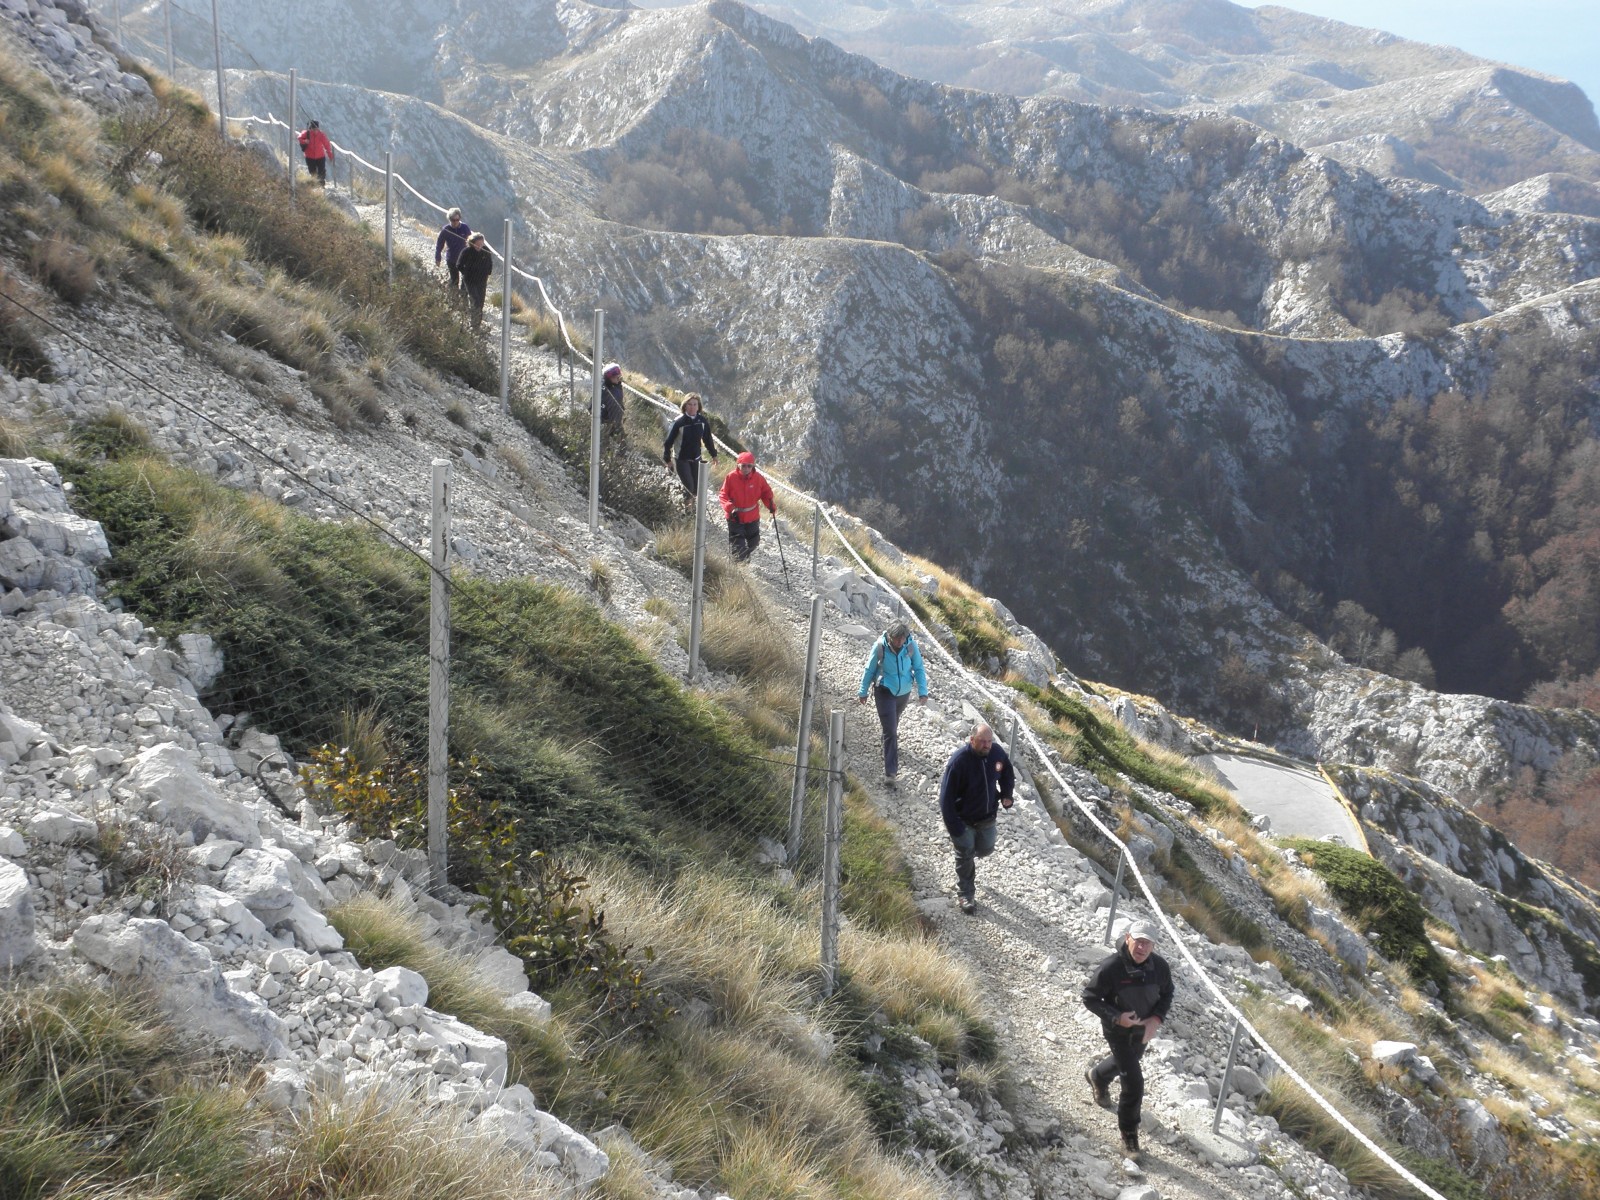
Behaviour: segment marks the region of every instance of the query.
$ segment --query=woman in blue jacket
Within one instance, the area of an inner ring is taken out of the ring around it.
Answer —
[[[873,694],[882,732],[885,782],[895,787],[898,770],[898,726],[900,715],[909,702],[914,684],[919,704],[926,703],[928,684],[920,651],[905,620],[896,620],[874,645],[864,668],[857,701],[865,705],[870,689]]]

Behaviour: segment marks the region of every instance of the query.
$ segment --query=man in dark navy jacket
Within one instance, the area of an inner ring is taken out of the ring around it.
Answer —
[[[1097,1104],[1111,1109],[1109,1083],[1121,1076],[1120,1096],[1116,1109],[1124,1150],[1137,1160],[1140,1153],[1138,1135],[1144,1086],[1141,1061],[1146,1047],[1163,1024],[1173,999],[1172,976],[1167,962],[1154,952],[1157,927],[1152,921],[1136,920],[1129,925],[1121,947],[1099,964],[1081,996],[1087,1008],[1099,1017],[1111,1054],[1085,1071]]]
[[[997,808],[1013,806],[1014,770],[1006,752],[995,743],[991,727],[980,722],[964,744],[948,760],[941,781],[939,797],[942,817],[954,847],[960,909],[967,914],[975,913],[975,859],[988,856],[995,849]]]

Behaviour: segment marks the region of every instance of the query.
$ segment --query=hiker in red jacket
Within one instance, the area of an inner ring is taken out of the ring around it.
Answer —
[[[720,499],[727,520],[730,551],[734,559],[741,562],[747,560],[757,547],[760,538],[759,507],[764,503],[775,518],[775,499],[770,485],[756,469],[754,455],[746,450],[738,455],[736,468],[727,475],[720,491]]]
[[[333,165],[334,151],[331,141],[321,129],[318,121],[312,120],[306,128],[298,134],[298,140],[303,152],[308,170],[317,180],[320,187],[326,187],[329,168]]]

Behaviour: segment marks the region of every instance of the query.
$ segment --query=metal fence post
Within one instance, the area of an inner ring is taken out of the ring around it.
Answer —
[[[212,0],[213,38],[217,84],[219,135],[225,142],[227,137],[225,86],[222,63],[220,29],[217,0]]]
[[[1106,946],[1112,946],[1112,929],[1115,921],[1126,862],[1125,854],[1119,856],[1117,870],[1112,890],[1112,894],[1107,926],[1103,941]]]
[[[812,572],[813,583],[817,581],[819,569],[820,537],[822,520],[822,514],[820,500],[814,504],[813,523]]]
[[[430,880],[436,892],[447,880],[449,667],[450,613],[448,589],[450,504],[450,462],[444,458],[432,460],[431,580],[430,595],[428,822],[427,837]]]
[[[604,310],[597,308],[594,313],[592,352],[592,391],[589,510],[589,530],[592,538],[598,532],[602,410],[602,363],[604,328]]]
[[[502,414],[509,414],[509,375],[512,284],[512,220],[505,217],[503,232],[503,248],[504,264],[502,307],[502,324],[500,344],[500,410]]]
[[[1242,1023],[1236,1020],[1229,1052],[1222,1078],[1211,1128],[1213,1134],[1218,1133],[1222,1114],[1231,1083],[1231,1075],[1243,1029]]]
[[[824,599],[815,595],[811,602],[810,625],[797,739],[797,754],[791,797],[789,828],[785,859],[792,868],[798,863],[805,794],[808,782],[810,735],[820,656],[820,637]]]
[[[707,523],[706,512],[706,494],[708,489],[709,465],[703,458],[697,466],[697,491],[695,499],[696,507],[691,593],[688,682],[692,684],[697,676],[703,616],[704,565]]]
[[[385,151],[385,218],[384,237],[388,277],[391,283],[393,276],[393,182],[394,176],[392,162],[392,151]]]
[[[171,18],[172,0],[164,0],[163,8],[164,18],[164,34],[167,71],[167,75],[170,80],[175,77],[175,61],[172,36]]]
[[[291,205],[295,202],[297,181],[295,133],[296,135],[297,106],[296,95],[297,73],[295,67],[289,70],[289,95],[288,128],[286,133],[288,182]]]
[[[114,39],[120,51],[123,45],[123,39],[121,5],[121,0],[112,0],[113,34]]]
[[[836,988],[838,965],[840,862],[844,761],[844,712],[834,709],[830,714],[828,792],[823,841],[823,899],[821,925],[821,960],[824,998],[831,996]]]

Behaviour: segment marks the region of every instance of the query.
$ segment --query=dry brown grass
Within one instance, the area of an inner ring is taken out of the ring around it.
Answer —
[[[507,1146],[473,1132],[457,1113],[429,1112],[420,1098],[401,1089],[369,1092],[352,1101],[343,1099],[316,1104],[309,1116],[300,1122],[257,1184],[264,1200],[297,1200],[312,1196],[339,1198],[382,1197],[386,1200],[433,1200],[447,1196],[455,1200],[553,1200],[568,1193],[563,1180],[549,1172],[526,1172],[524,1161]]]
[[[743,678],[767,685],[788,681],[794,687],[800,673],[797,656],[760,594],[743,573],[726,576],[704,610],[701,648],[706,664],[713,669],[731,672]]]
[[[29,269],[35,277],[52,289],[58,297],[72,305],[79,306],[96,293],[99,283],[93,256],[86,249],[59,233],[53,233],[30,248],[28,256]]]

